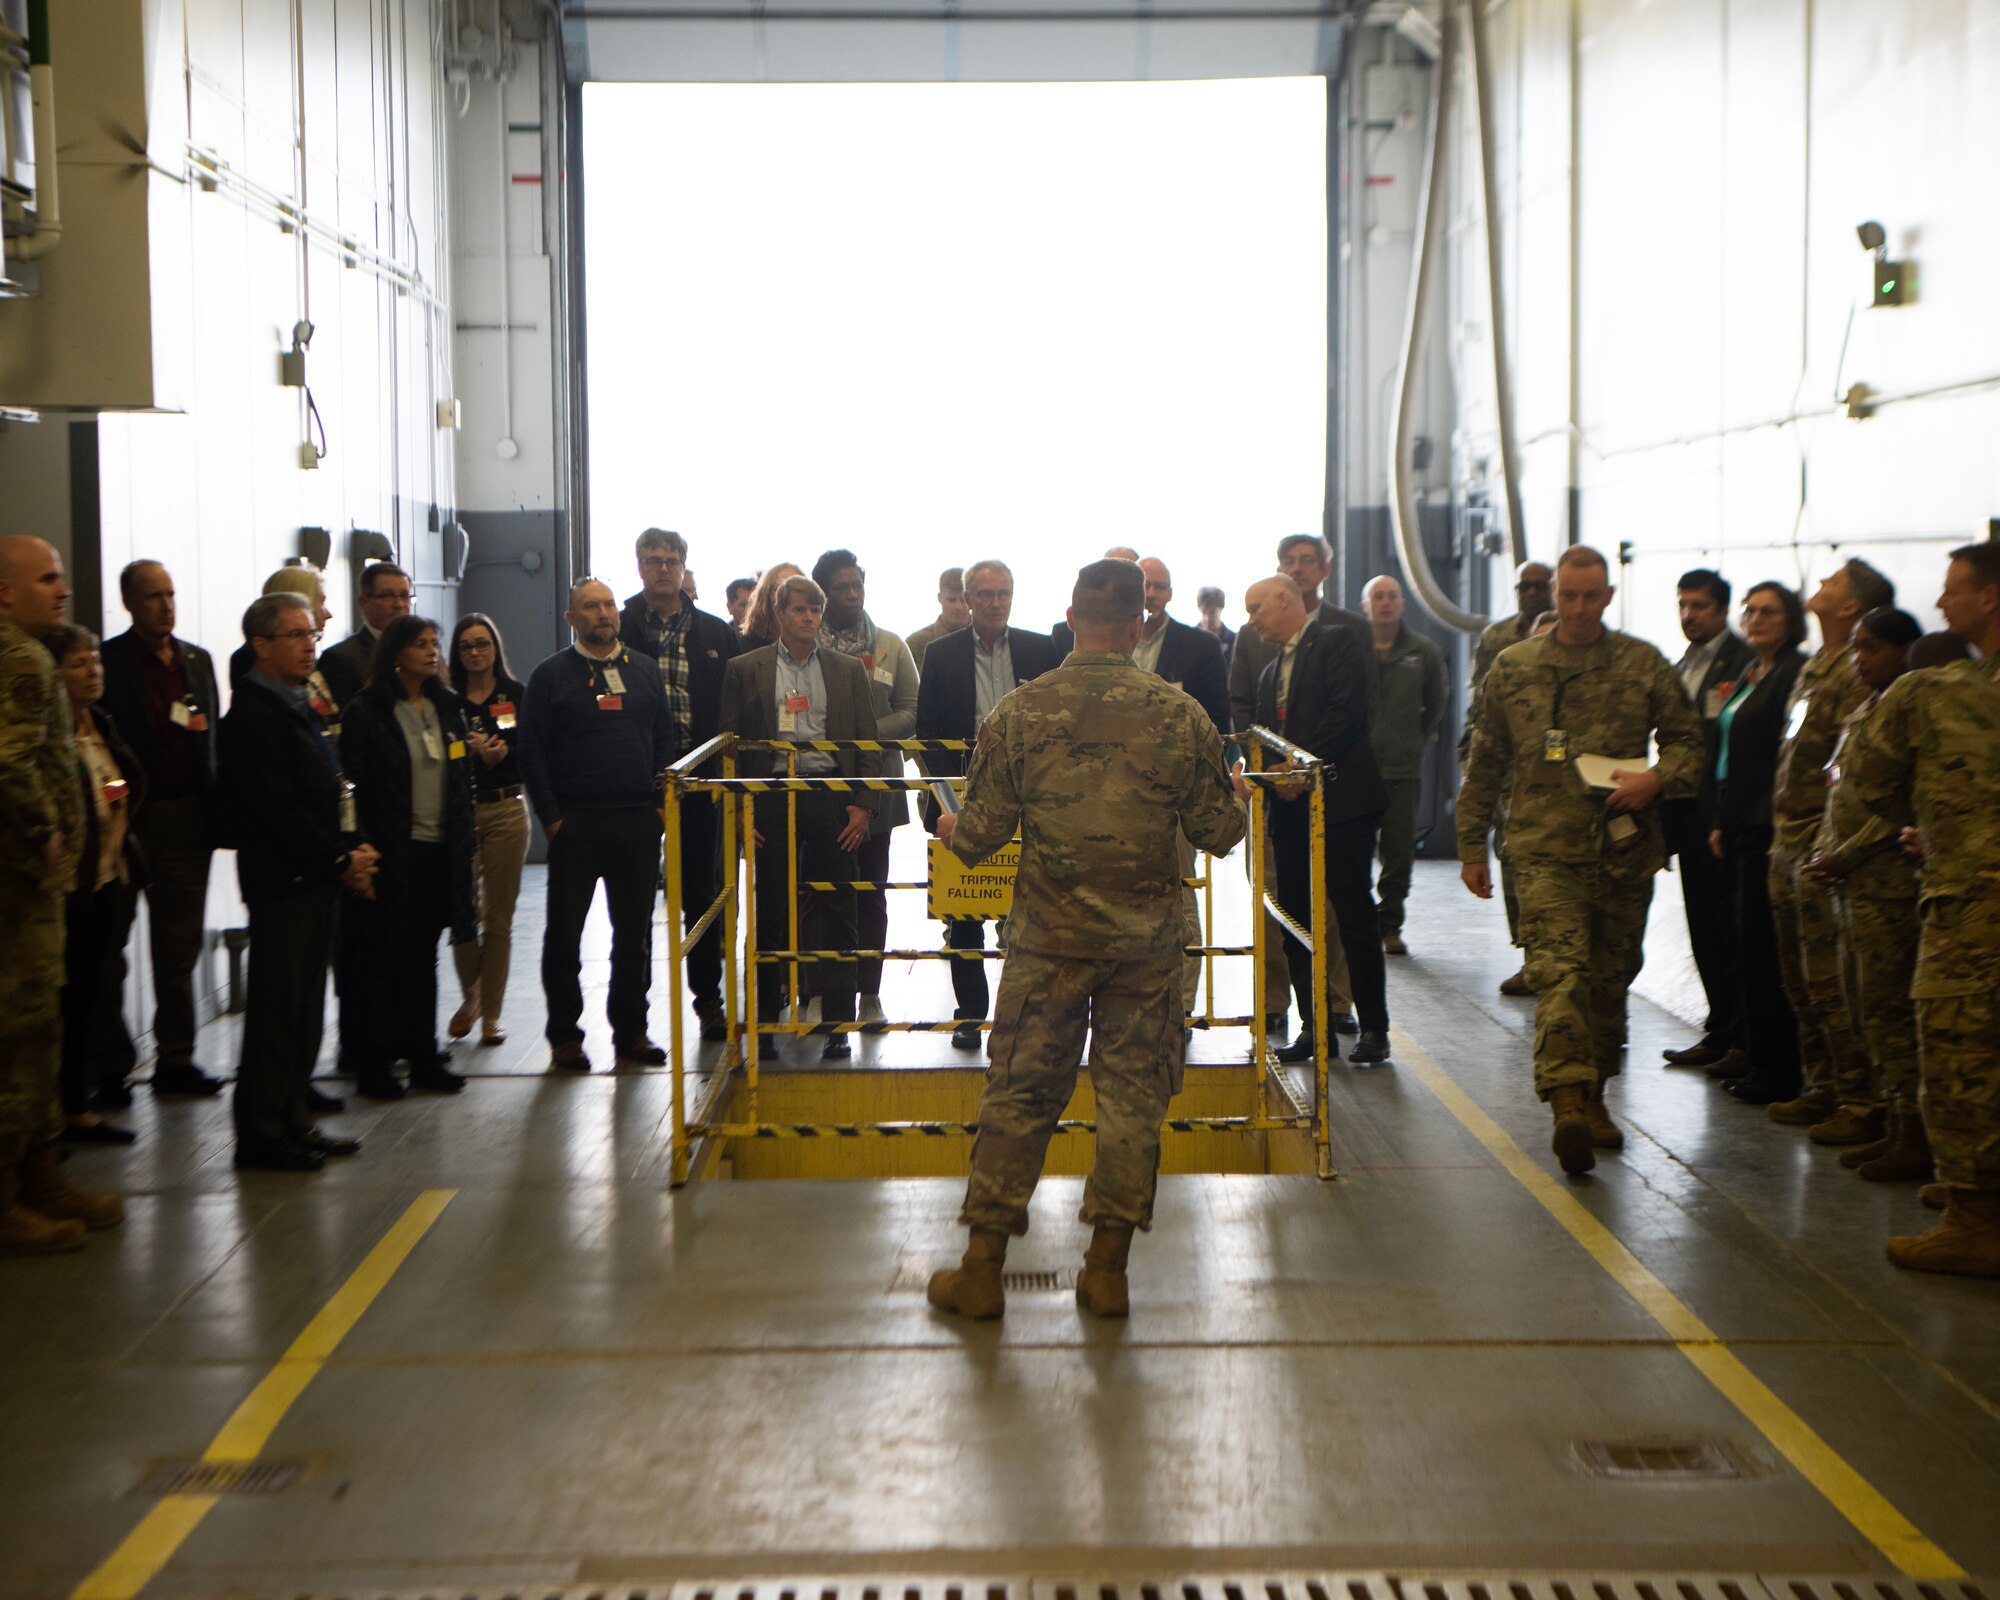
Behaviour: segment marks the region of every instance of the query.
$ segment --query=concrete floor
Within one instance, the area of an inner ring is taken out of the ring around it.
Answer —
[[[1164,1179],[1157,1226],[1135,1249],[1131,1323],[1097,1324],[1060,1293],[1016,1293],[1003,1325],[965,1329],[928,1311],[923,1276],[957,1253],[956,1181],[664,1185],[669,1081],[661,1072],[546,1079],[535,968],[539,874],[524,896],[509,1046],[469,1055],[479,1077],[460,1098],[358,1108],[335,1123],[368,1149],[315,1179],[233,1173],[224,1105],[140,1100],[134,1149],[77,1155],[78,1179],[128,1194],[131,1220],[75,1257],[0,1264],[0,1597],[64,1595],[136,1529],[157,1499],[133,1491],[151,1464],[196,1456],[414,1199],[437,1186],[457,1194],[278,1424],[262,1456],[306,1462],[308,1478],[282,1494],[220,1499],[144,1591],[203,1597],[432,1585],[627,1583],[737,1574],[1299,1571],[1893,1572],[1889,1560],[1779,1453],[1409,1067],[1333,1076],[1338,1181],[1210,1176]],[[1631,1139],[1571,1193],[1864,1480],[1967,1571],[2000,1572],[2000,1286],[1904,1276],[1881,1259],[1885,1234],[1925,1223],[1912,1189],[1863,1186],[1823,1152],[1657,1060],[1685,1023],[1636,1001],[1628,1077],[1613,1096]],[[1541,1168],[1554,1171],[1526,1069],[1530,1008],[1494,993],[1512,963],[1498,906],[1471,902],[1447,864],[1420,866],[1407,959],[1391,962],[1396,1022]],[[1573,1457],[1580,1440],[1715,1442],[1740,1464],[1731,1480],[1648,1482],[1586,1475]],[[1070,1267],[1083,1245],[1076,1180],[1050,1180],[1011,1267]],[[936,964],[886,984],[890,1015],[948,1015]],[[868,1040],[862,1061],[939,1064],[942,1038]],[[934,937],[908,908],[891,939],[921,947]],[[234,1057],[228,1021],[210,1029],[209,1064]],[[1197,1038],[1197,1055],[1224,1060],[1242,1035]],[[1678,918],[1673,884],[1663,881],[1656,924]],[[1223,984],[1224,1010],[1242,1006],[1240,974]]]

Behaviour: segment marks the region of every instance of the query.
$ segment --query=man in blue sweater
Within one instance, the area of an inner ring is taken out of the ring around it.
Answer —
[[[608,585],[586,576],[571,587],[566,615],[576,642],[539,664],[529,678],[520,717],[519,759],[529,798],[549,840],[546,923],[541,973],[548,1011],[547,1033],[555,1071],[588,1072],[591,1066],[583,1047],[580,941],[598,881],[604,882],[613,935],[607,1012],[619,1061],[660,1065],[666,1054],[648,1037],[647,1014],[651,974],[651,914],[663,847],[658,773],[673,759],[674,730],[660,674],[654,662],[633,656],[619,640],[619,606]]]

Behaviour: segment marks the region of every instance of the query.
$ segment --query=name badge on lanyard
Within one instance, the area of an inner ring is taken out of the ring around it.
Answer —
[[[511,701],[495,701],[488,708],[494,727],[505,732],[516,727],[516,708]]]
[[[206,732],[208,724],[206,715],[192,705],[190,701],[185,700],[173,703],[169,709],[170,721],[176,726],[192,733]]]
[[[607,666],[604,670],[604,679],[607,691],[613,696],[622,696],[625,687],[623,683],[621,672],[616,668]]]
[[[622,710],[622,693],[602,693],[597,696],[597,706],[600,711],[609,712],[617,712]]]
[[[427,728],[422,735],[422,745],[425,755],[429,760],[436,761],[443,759],[443,755],[438,732]]]
[[[778,725],[780,733],[792,733],[797,731],[798,716],[810,709],[810,697],[802,693],[786,697],[778,713]]]
[[[351,781],[342,779],[340,783],[339,816],[339,830],[343,833],[354,833],[358,831],[358,821],[355,786]]]

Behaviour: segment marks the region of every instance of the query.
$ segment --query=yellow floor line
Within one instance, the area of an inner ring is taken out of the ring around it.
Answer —
[[[457,1192],[434,1188],[419,1195],[228,1419],[201,1456],[207,1463],[240,1463],[255,1460],[288,1410],[394,1275]],[[161,1499],[117,1549],[72,1592],[72,1600],[133,1600],[174,1555],[218,1500],[215,1495],[172,1494]]]
[[[1562,1184],[1534,1160],[1401,1028],[1392,1029],[1394,1060],[1408,1069],[1676,1343],[1676,1348],[1828,1502],[1905,1575],[1915,1578],[1961,1578],[1966,1572],[1925,1536],[1734,1355],[1723,1341]]]

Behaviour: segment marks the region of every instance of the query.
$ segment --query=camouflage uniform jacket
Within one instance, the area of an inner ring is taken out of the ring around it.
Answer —
[[[1788,701],[1786,735],[1779,752],[1772,793],[1775,848],[1790,854],[1804,853],[1826,811],[1827,771],[1846,719],[1868,698],[1870,691],[1860,679],[1845,648],[1817,652],[1800,671]]]
[[[1852,790],[1856,805],[1886,818],[1892,840],[1900,819],[1915,819],[1925,845],[1919,900],[2000,899],[2000,660],[1961,662],[1908,673],[1885,692],[1854,743],[1843,753],[1841,790]]]
[[[1480,710],[1458,801],[1460,860],[1481,863],[1500,807],[1506,808],[1506,854],[1512,862],[1578,862],[1616,855],[1624,865],[1656,871],[1665,862],[1658,805],[1631,815],[1639,831],[1622,842],[1609,839],[1602,795],[1585,787],[1574,760],[1585,753],[1645,762],[1650,737],[1657,732],[1662,800],[1694,794],[1703,752],[1700,727],[1672,667],[1652,645],[1608,628],[1596,642],[1582,647],[1560,644],[1552,633],[1513,645],[1496,660],[1480,691]],[[1545,760],[1545,735],[1559,727],[1566,733],[1566,760]]]
[[[1481,689],[1494,663],[1505,650],[1525,639],[1532,621],[1515,616],[1503,618],[1489,624],[1479,635],[1474,648],[1464,722],[1460,734],[1458,753],[1462,765],[1469,753],[1473,731],[1479,712]]]
[[[46,649],[11,619],[0,615],[0,833],[15,844],[0,875],[11,891],[36,891],[72,881],[83,842],[82,798],[69,699]],[[55,877],[44,879],[37,855],[45,841],[59,832],[65,841]]]
[[[1013,838],[1019,826],[1022,848],[1007,932],[1008,947],[1048,955],[1117,960],[1173,955],[1183,940],[1177,828],[1198,848],[1225,854],[1246,834],[1246,810],[1234,797],[1219,737],[1201,706],[1183,691],[1136,667],[1125,654],[1077,650],[1060,667],[1007,695],[980,729],[950,847],[974,865]]]
[[[1813,850],[1845,875],[1839,886],[1843,893],[1881,900],[1913,901],[1917,893],[1917,870],[1898,847],[1901,827],[1915,820],[1905,800],[1889,811],[1871,809],[1863,804],[1856,784],[1844,781],[1847,766],[1863,741],[1867,725],[1882,700],[1878,693],[1865,700],[1846,720],[1828,769],[1828,795],[1824,814],[1813,840]]]

